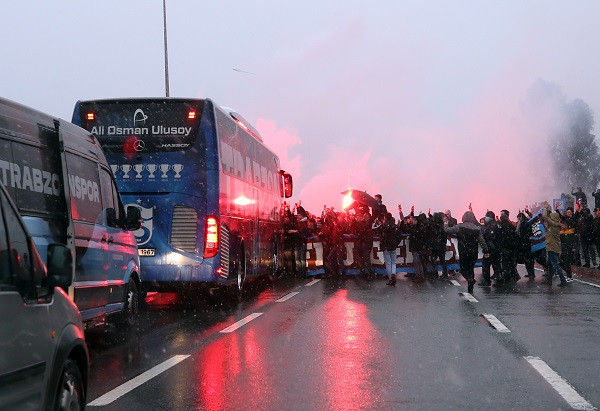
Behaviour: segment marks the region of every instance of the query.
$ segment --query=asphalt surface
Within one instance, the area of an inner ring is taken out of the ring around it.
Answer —
[[[86,336],[90,349],[91,371],[88,401],[91,409],[129,410],[250,409],[254,410],[445,409],[593,409],[600,406],[600,287],[576,281],[563,288],[541,284],[541,276],[497,289],[476,287],[471,299],[464,281],[439,281],[414,284],[399,274],[397,287],[386,286],[383,279],[368,281],[357,276],[346,279],[287,279],[274,285],[256,285],[241,302],[221,305],[199,301],[180,301],[176,295],[155,295],[140,317],[140,328],[123,334],[109,328],[91,330]],[[244,318],[249,321],[229,333],[236,323]]]

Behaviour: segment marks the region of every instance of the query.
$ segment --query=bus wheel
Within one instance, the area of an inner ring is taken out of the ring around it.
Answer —
[[[139,313],[140,301],[140,297],[139,290],[135,280],[132,276],[129,280],[126,291],[124,309],[120,316],[119,321],[119,325],[127,327],[131,327],[135,325],[137,321]]]
[[[242,296],[245,277],[246,266],[245,263],[245,256],[243,246],[239,252],[238,256],[236,256],[234,260],[231,261],[230,273],[232,273],[235,275],[236,281],[233,292],[234,292],[234,297],[241,301]]]
[[[284,272],[282,268],[279,267],[279,251],[277,243],[273,243],[272,248],[272,262],[270,272],[268,277],[271,282],[273,282],[278,279],[282,277]]]

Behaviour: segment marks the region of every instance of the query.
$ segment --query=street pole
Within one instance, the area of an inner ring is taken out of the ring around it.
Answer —
[[[165,89],[166,97],[169,97],[169,86],[168,63],[168,58],[167,41],[167,37],[166,14],[166,0],[163,0],[163,12],[164,34],[164,44],[165,66]]]

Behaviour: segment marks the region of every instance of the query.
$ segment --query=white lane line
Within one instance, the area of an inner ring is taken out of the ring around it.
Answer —
[[[282,297],[275,301],[276,302],[282,302],[286,301],[296,295],[300,293],[298,292],[290,292],[290,293]]]
[[[248,323],[263,314],[264,313],[253,313],[220,331],[220,333],[229,333],[234,331]]]
[[[493,315],[491,314],[480,314],[485,318],[486,318],[493,328],[495,328],[498,332],[509,333],[510,331],[508,328]]]
[[[176,355],[161,363],[130,380],[112,390],[98,398],[88,404],[88,406],[104,406],[109,404],[141,385],[165,371],[189,357],[189,355]]]
[[[553,370],[542,360],[538,357],[527,356],[529,357],[524,357],[534,368],[567,402],[573,409],[580,410],[595,410],[597,409],[593,406],[580,395],[577,392],[571,385]]]
[[[458,281],[454,280],[450,280],[451,283],[456,286],[461,287],[461,285]]]
[[[577,282],[591,286],[595,287],[600,288],[600,285],[584,281],[578,279],[574,279],[575,282]]]
[[[313,280],[305,285],[307,287],[311,286],[319,282],[321,280],[319,279],[313,279]]]
[[[458,293],[466,299],[471,302],[478,302],[478,300],[469,293],[467,292],[460,292],[462,293]]]

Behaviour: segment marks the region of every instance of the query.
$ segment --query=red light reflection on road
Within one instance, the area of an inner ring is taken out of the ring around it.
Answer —
[[[277,395],[272,391],[273,385],[267,370],[268,364],[265,347],[260,341],[255,330],[251,329],[242,334],[233,333],[216,341],[205,348],[197,362],[197,377],[196,387],[198,402],[197,406],[201,409],[215,410],[220,409],[260,409]]]
[[[324,352],[323,363],[328,409],[344,410],[353,409],[368,409],[373,407],[379,390],[375,385],[373,374],[385,371],[373,366],[373,360],[378,354],[377,346],[380,342],[379,333],[368,318],[368,308],[364,305],[347,299],[347,290],[341,290],[327,303],[323,326],[324,334]]]

